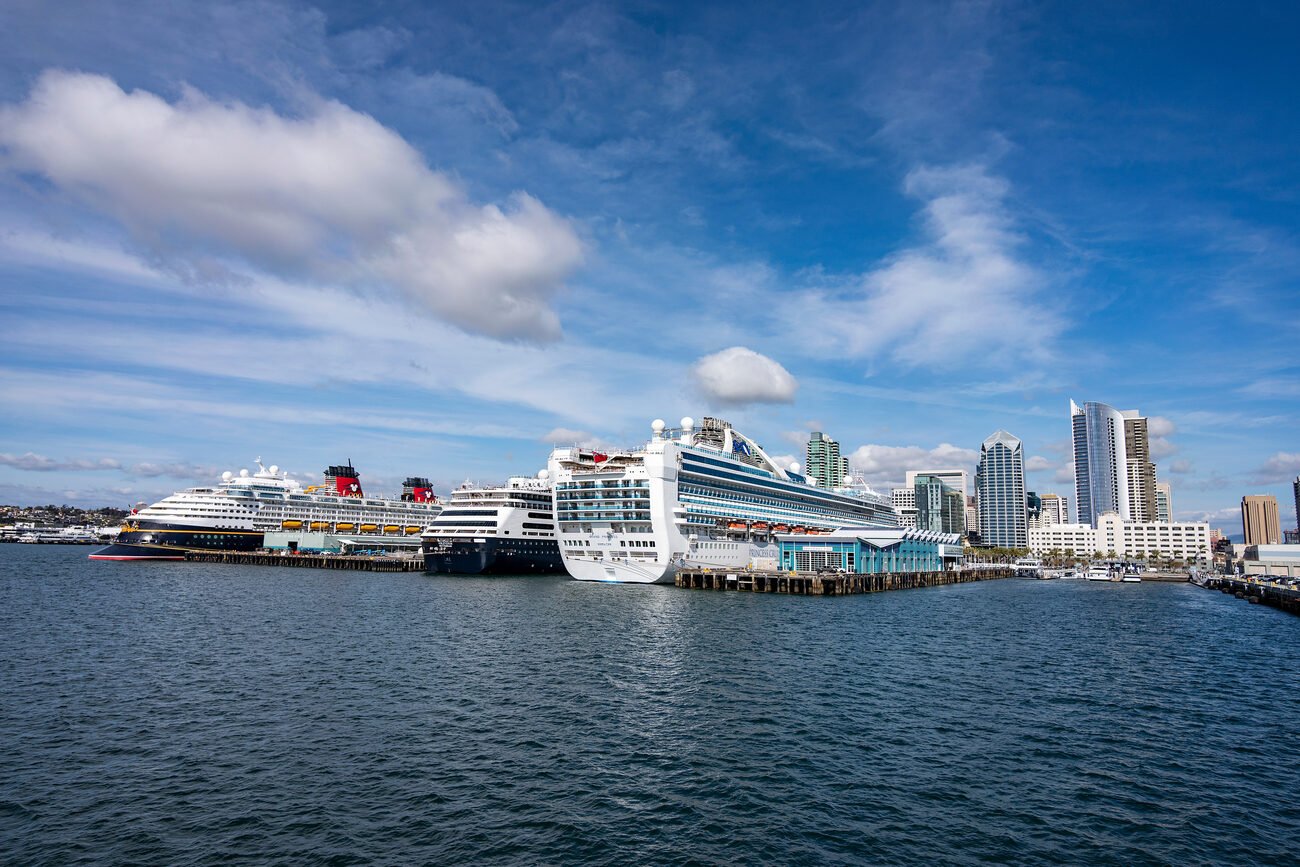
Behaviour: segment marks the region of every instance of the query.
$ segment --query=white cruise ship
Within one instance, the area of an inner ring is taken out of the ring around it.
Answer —
[[[504,485],[481,487],[468,483],[453,491],[443,510],[423,534],[422,543],[427,573],[490,574],[563,573],[564,569],[556,539],[551,479],[548,470],[541,470],[536,477],[512,477]]]
[[[578,447],[554,449],[548,462],[554,482],[560,550],[567,571],[579,580],[670,584],[679,568],[777,568],[779,557],[778,534],[824,533],[845,525],[897,527],[899,518],[888,501],[863,485],[832,490],[816,487],[794,470],[778,467],[758,445],[720,419],[705,418],[698,433],[691,418],[683,418],[680,429],[668,430],[662,420],[652,422],[653,437],[644,447],[630,451],[606,453]]]
[[[395,499],[367,496],[361,488],[359,473],[349,464],[328,467],[323,484],[303,487],[276,466],[264,467],[259,458],[256,471],[224,472],[220,485],[182,490],[134,513],[125,520],[114,543],[89,555],[92,560],[180,560],[187,550],[254,550],[262,546],[265,532],[281,530],[301,530],[351,535],[418,535],[442,510],[426,478],[407,478],[402,495]]]

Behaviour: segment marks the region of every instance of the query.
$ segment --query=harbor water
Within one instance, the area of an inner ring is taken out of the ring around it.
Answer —
[[[584,584],[559,578],[467,578],[178,563],[95,563],[78,547],[0,545],[0,863],[407,863],[514,864],[1081,862],[1121,864],[1295,863],[1300,857],[1300,618],[1188,585],[1011,580],[831,599]]]

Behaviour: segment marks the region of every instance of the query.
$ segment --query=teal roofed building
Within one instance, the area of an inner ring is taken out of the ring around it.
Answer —
[[[838,569],[857,574],[939,571],[954,569],[962,562],[963,550],[959,535],[909,528],[845,527],[832,533],[817,535],[782,534],[777,537],[780,549],[781,565],[784,570],[811,571]]]

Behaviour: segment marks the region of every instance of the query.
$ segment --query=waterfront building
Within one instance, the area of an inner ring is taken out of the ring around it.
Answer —
[[[856,527],[849,526],[818,536],[780,535],[781,568],[785,570],[812,571],[823,569],[841,569],[846,572],[864,574],[907,572],[940,571],[956,568],[961,562],[963,549],[958,535],[908,528]]]
[[[1081,557],[1098,555],[1128,558],[1166,558],[1191,562],[1201,560],[1208,562],[1211,556],[1210,528],[1204,523],[1126,522],[1116,512],[1107,512],[1100,517],[1096,529],[1084,523],[1066,524],[1035,528],[1029,531],[1029,549],[1040,555],[1053,552]]]
[[[1241,506],[1244,540],[1244,545],[1269,545],[1280,544],[1282,540],[1277,500],[1273,495],[1247,495],[1242,498]]]
[[[1300,577],[1300,545],[1292,544],[1260,544],[1245,546],[1242,566],[1245,574],[1251,574],[1273,576]]]
[[[1004,430],[998,430],[982,443],[976,478],[977,503],[981,544],[992,547],[1024,547],[1027,543],[1026,495],[1024,481],[1023,447],[1020,440]]]
[[[1072,437],[1078,521],[1095,527],[1101,514],[1111,511],[1126,519],[1130,517],[1131,503],[1128,488],[1129,479],[1124,416],[1112,407],[1098,402],[1087,402],[1081,407],[1071,400]]]
[[[917,527],[918,520],[915,488],[910,486],[902,488],[896,488],[891,491],[891,502],[900,519],[901,526],[908,528],[913,528]]]
[[[822,432],[813,432],[806,446],[806,459],[805,463],[806,477],[822,488],[833,489],[842,486],[849,472],[848,459],[841,456],[839,442],[832,440]]]
[[[1041,514],[1039,522],[1039,526],[1043,527],[1069,523],[1068,498],[1055,493],[1046,493],[1041,496]]]
[[[916,527],[920,529],[960,535],[965,532],[965,499],[963,493],[948,486],[941,477],[922,474],[915,476],[913,490],[916,507]]]
[[[1156,483],[1156,515],[1155,520],[1164,523],[1171,523],[1173,519],[1172,496],[1171,484],[1165,482]]]
[[[1126,464],[1125,469],[1128,481],[1129,511],[1128,519],[1137,522],[1150,522],[1156,520],[1156,479],[1155,466],[1150,460],[1148,421],[1135,410],[1121,411],[1124,421]]]

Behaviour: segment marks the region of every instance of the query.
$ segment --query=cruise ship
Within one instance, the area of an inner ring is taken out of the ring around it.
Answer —
[[[453,491],[443,510],[422,535],[422,544],[426,573],[489,574],[564,573],[564,568],[556,539],[550,473],[543,469],[536,477],[512,477],[502,486],[481,487],[468,483]]]
[[[760,446],[722,420],[706,417],[697,433],[689,416],[678,429],[668,429],[659,418],[652,423],[652,438],[644,447],[624,452],[572,447],[554,449],[550,457],[561,555],[568,573],[580,580],[638,583],[671,583],[679,568],[777,568],[779,561],[778,535],[826,533],[844,525],[894,527],[900,522],[889,501],[861,483],[831,490],[818,487],[797,473],[797,464],[788,469],[776,465]]]
[[[360,475],[350,463],[328,467],[324,483],[303,487],[276,466],[265,467],[258,458],[256,472],[223,473],[219,485],[186,489],[132,513],[124,522],[114,543],[93,553],[90,560],[181,560],[187,550],[254,550],[262,547],[264,534],[273,531],[306,531],[353,535],[418,535],[442,510],[427,479],[416,477],[407,478],[400,499],[366,496],[361,486]]]

